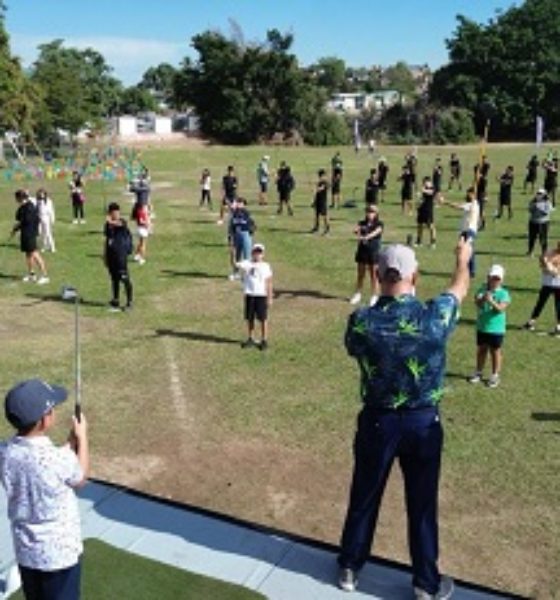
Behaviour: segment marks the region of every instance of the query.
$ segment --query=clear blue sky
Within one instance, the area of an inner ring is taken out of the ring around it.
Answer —
[[[505,0],[263,0],[7,0],[6,24],[13,53],[21,58],[25,66],[29,66],[37,56],[37,45],[58,38],[64,39],[66,45],[81,48],[89,46],[99,51],[114,70],[114,75],[128,85],[137,84],[146,68],[167,61],[176,67],[186,55],[196,58],[189,44],[192,36],[208,29],[219,30],[228,35],[231,31],[230,19],[238,23],[247,42],[264,40],[267,29],[276,28],[283,32],[291,31],[295,37],[293,51],[304,66],[324,56],[338,56],[352,66],[389,65],[401,60],[411,64],[429,64],[433,69],[447,62],[445,41],[456,28],[456,14],[462,14],[481,24],[496,16],[496,10],[505,10],[520,1]]]

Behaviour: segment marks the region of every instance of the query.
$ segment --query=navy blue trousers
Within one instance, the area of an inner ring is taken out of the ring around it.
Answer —
[[[79,561],[77,564],[69,568],[51,572],[28,568],[18,565],[22,581],[22,586],[24,594],[26,600],[79,600],[80,594],[81,565]]]
[[[408,525],[408,540],[413,572],[413,584],[433,595],[439,590],[440,576],[437,566],[438,552],[438,529],[437,516],[439,479],[443,441],[443,431],[437,409],[378,411],[365,407],[358,417],[358,425],[354,443],[354,454],[355,462],[348,510],[342,535],[339,565],[359,571],[369,556],[381,501],[393,461],[398,457],[404,480]]]

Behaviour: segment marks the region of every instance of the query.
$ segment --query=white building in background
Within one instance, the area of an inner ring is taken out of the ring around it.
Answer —
[[[136,117],[132,116],[121,116],[116,118],[116,133],[121,137],[129,137],[137,135],[137,121]]]
[[[362,92],[333,94],[327,104],[327,109],[336,112],[350,114],[357,114],[364,110],[372,110],[383,111],[400,102],[402,97],[399,92],[395,90],[384,90],[371,93]]]

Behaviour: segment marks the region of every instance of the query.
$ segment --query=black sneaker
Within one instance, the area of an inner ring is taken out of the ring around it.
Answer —
[[[352,592],[356,590],[358,581],[356,572],[349,568],[341,568],[339,573],[338,584],[341,589],[348,592]]]
[[[327,225],[324,230],[323,233],[323,235],[327,235],[330,231],[330,225]]]
[[[260,344],[259,345],[259,349],[262,351],[266,350],[268,348],[268,344],[267,340],[261,340]]]
[[[526,322],[523,326],[523,329],[525,329],[529,331],[535,331],[535,320],[534,322],[531,318],[530,320]]]
[[[319,227],[315,227],[313,228],[308,232],[312,234],[314,233],[317,233],[319,229],[317,228]]]
[[[241,343],[241,348],[245,349],[256,345],[254,340],[252,339],[254,338],[248,338],[247,340]]]

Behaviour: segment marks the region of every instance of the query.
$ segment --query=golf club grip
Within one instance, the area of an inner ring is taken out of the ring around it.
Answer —
[[[81,404],[77,403],[76,402],[74,409],[74,413],[75,417],[79,423],[81,420]]]

